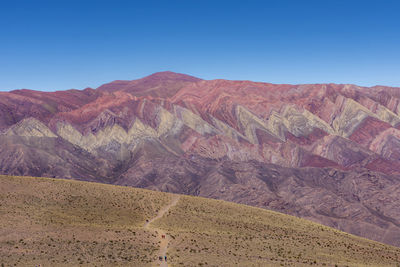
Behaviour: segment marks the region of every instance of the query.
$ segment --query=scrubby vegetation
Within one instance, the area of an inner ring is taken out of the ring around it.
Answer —
[[[74,266],[79,265],[114,266],[142,266],[153,261],[158,250],[157,240],[153,233],[146,231],[142,228],[146,218],[154,217],[162,206],[169,202],[171,195],[145,190],[105,185],[94,183],[38,178],[0,176],[0,264],[7,266],[23,266],[39,264],[43,266]]]
[[[143,228],[146,219],[155,217],[160,209],[171,203],[173,196],[169,194],[140,189],[76,181],[40,178],[0,176],[0,265],[9,266],[32,266],[40,264],[44,266],[151,266],[158,256],[159,240],[154,232]],[[176,206],[172,207],[164,216],[154,222],[153,226],[167,231],[170,237],[168,256],[170,266],[348,266],[395,266],[400,260],[400,249],[357,237],[305,220],[266,210],[220,201],[195,197],[181,196]]]
[[[186,196],[182,196],[177,205],[170,209],[169,213],[154,224],[159,227],[167,230],[173,238],[170,245],[169,258],[177,266],[311,266],[383,266],[396,266],[396,262],[400,262],[400,249],[364,239],[302,219],[262,209],[220,201]]]

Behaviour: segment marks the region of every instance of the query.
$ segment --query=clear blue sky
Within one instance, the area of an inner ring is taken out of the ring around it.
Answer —
[[[237,80],[241,79],[277,83],[351,83],[370,86],[378,84],[400,86],[400,4],[395,1],[378,0],[374,1],[335,0],[301,1],[294,0],[258,1],[189,0],[175,1],[124,1],[112,0],[108,1],[62,0],[49,1],[33,0],[29,1],[3,0],[0,4],[0,90],[27,88],[41,90],[57,90],[75,88],[96,87],[106,82],[118,79],[135,79],[160,71],[168,70],[189,74],[206,79],[224,78]]]

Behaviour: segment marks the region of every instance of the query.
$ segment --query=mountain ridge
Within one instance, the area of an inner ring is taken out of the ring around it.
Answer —
[[[123,86],[111,83],[97,89],[73,90],[54,92],[45,92],[24,90],[0,93],[0,174],[29,175],[77,179],[148,188],[156,190],[217,198],[267,208],[310,219],[368,238],[400,246],[400,211],[398,207],[400,190],[400,88],[329,84],[279,85],[249,81],[203,80],[191,76],[163,71],[137,80],[123,82]],[[327,196],[326,203],[320,203]]]

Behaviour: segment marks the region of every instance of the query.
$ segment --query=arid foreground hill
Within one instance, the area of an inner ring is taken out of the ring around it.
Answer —
[[[181,196],[147,190],[103,184],[43,178],[0,176],[0,264],[7,266],[97,266],[153,266],[159,262],[160,242],[164,240],[158,235],[163,230],[167,238],[166,253],[170,266],[352,266],[396,266],[400,259],[400,248],[394,247],[351,235],[331,228],[302,219],[267,210],[221,201],[189,196]],[[171,206],[148,228],[144,227],[146,220],[153,218],[167,206]],[[170,204],[175,198],[175,205]]]
[[[323,84],[299,85],[278,85],[246,81],[204,80],[177,73],[162,72],[135,81],[115,81],[93,89],[46,92],[19,90],[0,94],[0,174],[25,175],[76,179],[159,190],[227,200],[278,211],[312,220],[354,234],[400,247],[400,89],[380,86],[368,88],[351,85]]]

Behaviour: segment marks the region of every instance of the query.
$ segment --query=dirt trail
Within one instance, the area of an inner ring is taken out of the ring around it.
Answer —
[[[151,223],[164,216],[165,213],[172,207],[176,205],[180,197],[179,195],[175,195],[172,200],[170,204],[164,207],[158,212],[157,216],[151,219],[143,225],[144,229],[150,230],[156,233],[161,243],[160,244],[160,249],[157,257],[157,261],[154,262],[154,266],[156,266],[159,264],[160,267],[167,267],[169,263],[165,261],[164,258],[166,255],[168,249],[168,245],[170,237],[168,236],[164,230],[157,228],[151,226]],[[158,256],[164,257],[163,258],[162,262],[158,260]],[[163,239],[162,236],[166,236]]]

